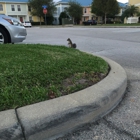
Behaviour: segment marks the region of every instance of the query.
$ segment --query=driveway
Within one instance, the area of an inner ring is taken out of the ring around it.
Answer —
[[[140,79],[140,28],[84,28],[80,27],[50,28],[44,28],[35,27],[31,28],[27,28],[27,39],[22,43],[38,43],[49,44],[64,45],[68,47],[66,39],[70,37],[72,41],[77,44],[77,49],[90,53],[99,55],[104,56],[113,60],[120,64],[125,70],[127,74],[128,78],[128,85],[125,96],[123,100],[113,111],[103,118],[94,123],[85,125],[78,130],[70,134],[69,134],[62,138],[59,138],[59,140],[118,140],[116,139],[123,140],[140,140],[140,85],[139,87]]]

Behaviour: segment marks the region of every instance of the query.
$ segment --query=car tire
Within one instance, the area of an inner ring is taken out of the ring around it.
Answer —
[[[0,29],[0,44],[4,44],[8,43],[8,37],[6,31],[2,29]]]

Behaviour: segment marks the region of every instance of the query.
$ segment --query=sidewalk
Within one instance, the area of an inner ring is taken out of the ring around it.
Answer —
[[[121,101],[127,86],[127,78],[126,74],[124,70],[120,65],[113,61],[109,59],[102,57],[107,61],[111,68],[111,70],[107,77],[95,85],[85,89],[69,95],[64,96],[54,99],[23,107],[0,112],[0,140],[45,140],[43,139],[49,140],[54,139],[67,133],[86,123],[93,122],[102,117],[108,113],[117,106],[120,101]]]

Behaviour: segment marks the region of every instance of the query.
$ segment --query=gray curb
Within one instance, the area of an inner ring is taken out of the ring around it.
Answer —
[[[59,26],[55,25],[51,26],[52,25],[48,26],[35,26],[33,27],[44,28],[63,28],[67,27],[76,28],[140,28],[140,26],[130,26],[132,25],[128,26],[129,25],[125,26],[108,26],[110,25],[106,26],[102,25],[98,24],[100,25],[90,25],[92,26],[88,25],[90,26],[86,25],[88,26],[84,25],[83,26],[77,25],[79,26],[71,25],[57,25]]]
[[[111,70],[107,77],[95,85],[85,89],[69,95],[64,96],[54,99],[23,107],[17,109],[16,112],[13,110],[4,111],[0,112],[0,122],[2,122],[0,125],[0,140],[20,140],[24,139],[29,140],[50,140],[62,136],[67,133],[86,123],[92,122],[102,117],[112,110],[121,101],[127,86],[127,77],[125,72],[123,68],[118,64],[110,59],[104,58],[107,61],[111,68]],[[18,115],[18,120],[17,118]]]

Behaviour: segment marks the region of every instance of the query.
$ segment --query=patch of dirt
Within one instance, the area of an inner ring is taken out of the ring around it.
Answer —
[[[106,74],[100,73],[96,73],[92,72],[90,73],[78,73],[62,81],[61,88],[59,91],[59,96],[67,95],[71,93],[73,93],[80,90],[84,89],[93,85],[97,83],[103,79],[109,74],[107,72]],[[49,99],[52,99],[57,97],[57,94],[55,92],[51,91],[50,91],[49,95]]]

